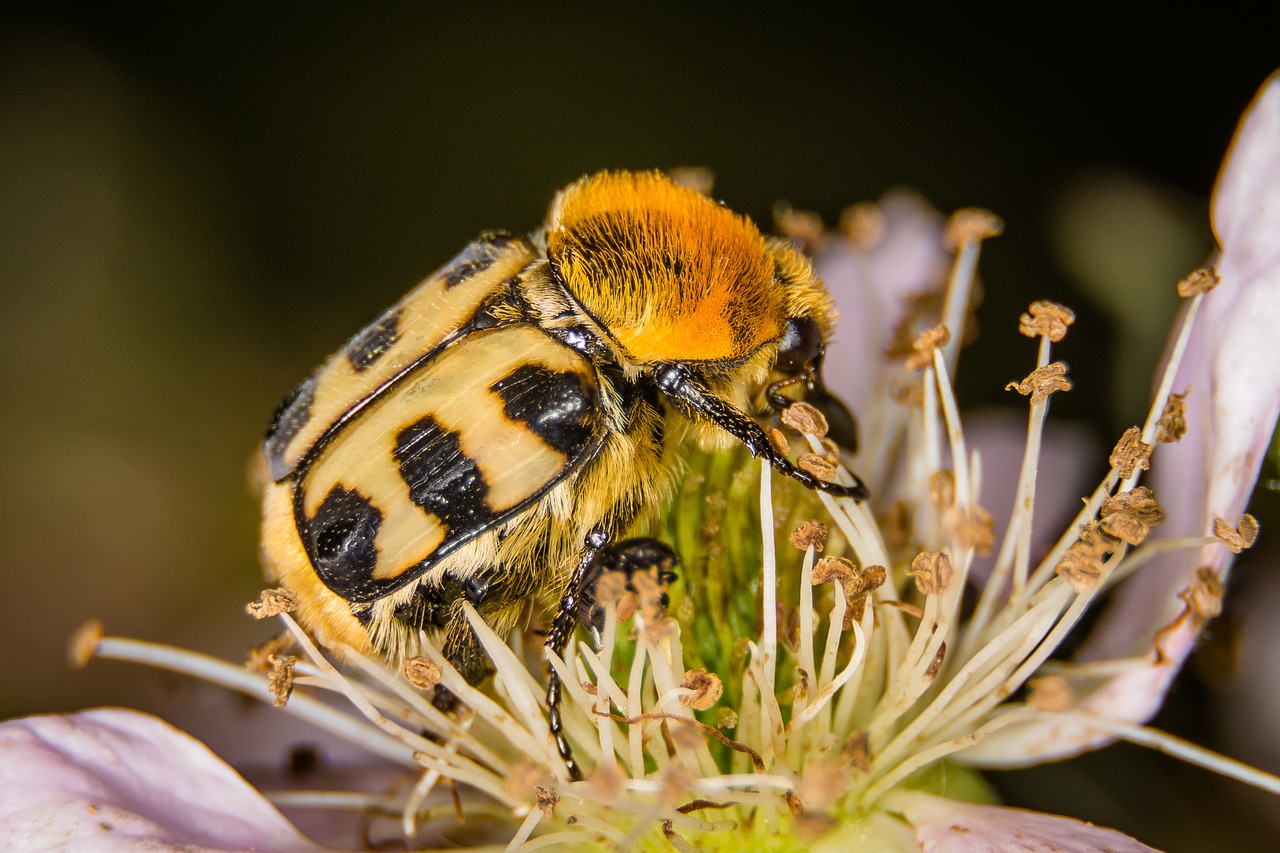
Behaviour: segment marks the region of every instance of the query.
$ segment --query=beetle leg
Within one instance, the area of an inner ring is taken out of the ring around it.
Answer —
[[[652,538],[635,538],[608,544],[602,527],[597,527],[587,537],[586,550],[567,587],[552,623],[546,645],[562,656],[578,623],[586,625],[598,634],[603,624],[603,611],[596,597],[596,584],[605,573],[617,571],[625,575],[627,588],[634,591],[633,584],[638,575],[648,572],[653,574],[653,580],[662,587],[668,585],[677,578],[672,570],[678,563],[678,557],[668,545]],[[582,775],[564,731],[561,711],[563,685],[554,667],[549,674],[546,693],[550,732],[571,779],[575,781],[581,780]]]

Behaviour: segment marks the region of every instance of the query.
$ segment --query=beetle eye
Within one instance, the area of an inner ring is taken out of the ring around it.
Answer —
[[[815,322],[808,318],[788,318],[783,333],[775,360],[774,368],[785,373],[796,373],[808,366],[822,353],[822,342],[819,330]]]

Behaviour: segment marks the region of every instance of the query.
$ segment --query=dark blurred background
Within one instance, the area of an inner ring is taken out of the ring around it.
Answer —
[[[250,715],[236,702],[134,667],[103,662],[73,673],[63,664],[65,637],[88,616],[101,617],[110,631],[236,657],[270,632],[242,614],[260,587],[247,463],[277,399],[352,332],[484,228],[532,229],[558,187],[598,167],[710,166],[717,175],[716,196],[765,223],[779,198],[834,220],[843,207],[905,184],[945,211],[977,204],[1001,214],[1008,230],[984,252],[980,340],[965,354],[959,392],[967,405],[1007,404],[1012,323],[1031,298],[1061,299],[1081,317],[1062,349],[1078,389],[1054,399],[1055,415],[1091,421],[1104,443],[1146,411],[1146,384],[1173,309],[1171,284],[1211,250],[1206,199],[1239,115],[1280,56],[1265,22],[1199,13],[1122,29],[1105,11],[1040,9],[1036,21],[987,18],[979,7],[871,13],[787,4],[710,8],[486,4],[454,9],[435,4],[39,4],[9,4],[0,16],[0,547],[0,716],[118,703],[156,710],[243,759]],[[1071,765],[999,777],[1009,801],[1113,824],[1167,850],[1272,850],[1262,819],[1280,810],[1277,799],[1242,802],[1233,786],[1150,753],[1119,746]],[[1219,742],[1215,686],[1190,674],[1181,680],[1160,723],[1209,746]],[[199,714],[225,711],[230,735]],[[1230,644],[1227,619],[1215,639]]]

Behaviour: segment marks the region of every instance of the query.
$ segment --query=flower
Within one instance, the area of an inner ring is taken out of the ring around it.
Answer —
[[[1255,539],[1257,526],[1243,511],[1280,406],[1280,372],[1263,325],[1279,294],[1280,78],[1270,80],[1244,120],[1215,196],[1213,214],[1222,249],[1214,268],[1194,272],[1179,285],[1186,302],[1145,424],[1117,436],[1106,475],[1044,558],[1033,562],[1032,536],[1048,407],[1073,381],[1052,350],[1076,322],[1071,310],[1050,302],[1032,302],[1018,324],[1037,352],[1008,387],[1025,396],[1030,409],[1009,515],[1001,534],[983,501],[984,457],[976,451],[952,392],[981,242],[1001,229],[991,214],[962,210],[945,224],[920,203],[898,197],[848,213],[841,236],[829,235],[812,215],[780,209],[781,230],[808,246],[836,296],[855,294],[870,325],[851,336],[869,347],[846,373],[833,347],[826,379],[845,388],[863,418],[860,452],[845,460],[825,441],[822,418],[793,412],[793,450],[842,478],[841,460],[858,470],[876,497],[867,505],[810,492],[735,453],[694,454],[661,534],[683,554],[686,575],[668,591],[661,576],[596,595],[605,617],[598,637],[572,645],[563,661],[531,631],[500,638],[465,602],[461,606],[498,672],[490,690],[470,686],[432,646],[406,670],[391,669],[346,647],[321,648],[289,617],[287,597],[265,596],[259,612],[278,614],[289,634],[259,656],[267,676],[178,650],[86,633],[80,651],[189,671],[259,696],[405,767],[406,783],[387,794],[351,798],[369,810],[373,837],[398,837],[407,843],[644,849],[979,850],[1148,850],[1132,838],[1072,820],[995,806],[974,767],[1012,766],[1062,757],[1118,738],[1147,743],[1280,794],[1280,781],[1143,726],[1207,620],[1217,614],[1230,557]],[[6,723],[0,750],[45,767],[61,798],[33,798],[20,826],[28,833],[87,804],[69,793],[81,778],[102,779],[100,799],[135,791],[125,815],[140,837],[206,845],[242,843],[196,825],[144,824],[168,791],[115,773],[64,775],[31,744],[31,733],[58,730],[63,745],[102,736],[103,713]],[[572,782],[549,731],[543,691],[543,663],[555,668],[564,687],[563,727],[588,777]],[[1053,661],[1061,642],[1108,589],[1127,586],[1075,661]],[[207,770],[208,757],[173,733],[154,736],[158,765],[167,751],[179,778]],[[260,803],[242,815],[264,850],[302,846]],[[421,692],[439,682],[466,706],[461,716],[444,716]],[[1177,571],[1154,572],[1157,560],[1174,560]],[[157,725],[106,713],[140,730]],[[189,807],[178,785],[174,807]],[[1150,468],[1156,489],[1139,483]]]

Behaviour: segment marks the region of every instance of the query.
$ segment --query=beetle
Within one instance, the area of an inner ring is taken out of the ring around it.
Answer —
[[[604,566],[654,571],[669,579],[677,557],[656,539],[621,539],[638,516],[654,514],[669,502],[680,466],[679,446],[688,442],[713,451],[739,442],[787,476],[835,496],[864,500],[866,487],[826,481],[792,463],[768,438],[760,422],[799,395],[830,412],[851,451],[853,418],[821,384],[822,358],[836,318],[830,298],[805,258],[784,240],[764,237],[750,220],[657,172],[608,171],[582,178],[556,194],[544,226],[526,237],[487,232],[347,342],[278,407],[263,446],[270,477],[263,496],[262,553],[266,572],[298,595],[300,623],[320,639],[399,661],[418,654],[423,633],[439,637],[443,654],[471,684],[491,669],[461,610],[465,600],[501,635],[536,613],[554,612],[547,644],[561,652],[587,608],[589,585]],[[551,730],[572,778],[581,778],[560,722],[560,682],[553,671],[547,683]],[[437,703],[448,706],[449,695],[437,687]]]

